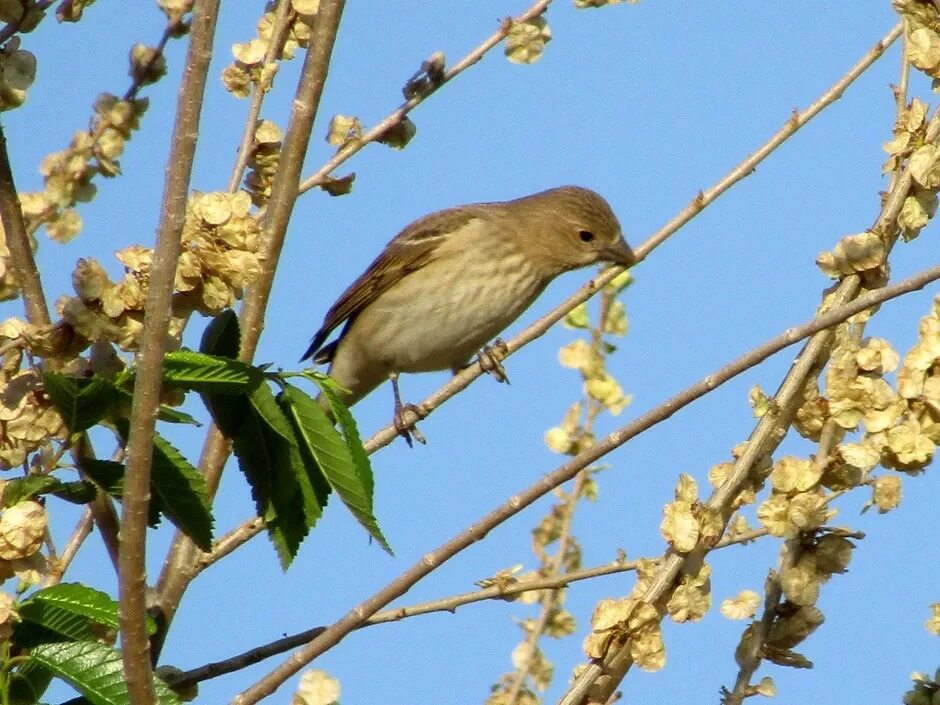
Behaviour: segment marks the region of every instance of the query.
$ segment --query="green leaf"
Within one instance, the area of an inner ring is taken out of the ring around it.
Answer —
[[[163,378],[166,382],[189,389],[193,389],[202,392],[222,394],[235,394],[247,391],[251,387],[257,384],[262,379],[261,372],[252,366],[237,360],[184,350],[168,352],[164,358]]]
[[[44,644],[33,648],[29,654],[30,658],[72,685],[94,705],[127,705],[130,699],[124,676],[121,653],[117,650],[100,642],[80,642]],[[180,700],[159,678],[154,678],[154,687],[159,705],[179,705]]]
[[[306,476],[298,448],[273,429],[250,404],[247,417],[239,433],[233,440],[233,448],[241,469],[249,483],[259,516],[264,519],[269,536],[278,552],[283,568],[288,567],[316,517],[308,515],[308,493],[312,496],[312,490],[304,487]]]
[[[354,418],[343,401],[339,392],[339,385],[329,377],[325,376],[315,380],[330,407],[331,411],[339,426],[356,467],[356,471],[363,486],[368,495],[372,496],[374,485],[374,474],[368,457],[366,453]]]
[[[3,506],[12,506],[18,502],[45,494],[52,494],[72,503],[85,504],[95,497],[95,487],[90,483],[81,481],[63,482],[54,477],[46,475],[29,475],[11,480],[4,485],[3,494]]]
[[[238,319],[234,311],[227,309],[211,320],[203,334],[199,348],[200,352],[211,355],[234,359],[238,357],[240,342],[240,335]]]
[[[120,499],[123,486],[124,464],[119,462],[92,458],[82,460],[80,470],[110,495]]]
[[[87,378],[70,377],[56,372],[45,372],[43,376],[45,390],[60,413],[67,428],[74,433],[84,431],[98,423],[105,417],[112,406],[119,398],[118,389],[108,381],[98,376]]]
[[[41,604],[56,608],[62,611],[86,617],[96,623],[119,630],[119,603],[103,592],[79,583],[61,583],[35,592],[26,600],[21,603],[19,608],[22,616],[24,609],[29,609],[31,605]]]
[[[158,420],[164,421],[169,423],[193,425],[198,427],[203,425],[195,417],[174,407],[165,404],[161,404],[158,410]]]
[[[334,429],[327,415],[316,401],[297,387],[285,385],[284,395],[301,439],[301,451],[306,457],[308,467],[315,464],[359,522],[386,551],[392,551],[378,524],[373,512],[373,494],[374,482],[371,467],[364,451],[353,420],[347,409],[339,400],[334,387],[322,387],[324,396],[341,427],[348,435],[342,436]]]
[[[151,487],[155,499],[159,499],[159,509],[179,530],[190,538],[203,551],[211,551],[213,520],[204,476],[181,455],[177,449],[159,434],[155,434],[151,478]]]
[[[101,637],[103,630],[118,631],[118,603],[105,593],[78,583],[64,583],[38,591],[19,604],[18,611],[22,621],[14,625],[14,642],[21,648],[30,648],[39,644],[67,641],[87,641]],[[148,617],[148,629],[152,634],[156,628],[155,622]]]
[[[54,675],[49,670],[32,661],[27,661],[18,665],[10,675],[9,688],[9,697],[11,705],[33,705],[41,701],[41,697],[48,688]]]

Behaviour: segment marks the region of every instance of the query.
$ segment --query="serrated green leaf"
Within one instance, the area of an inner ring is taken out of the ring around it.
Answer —
[[[23,620],[13,625],[13,642],[23,649],[28,649],[44,643],[60,643],[64,641],[83,641],[94,640],[99,635],[95,633],[88,618],[80,615],[61,610],[52,605],[41,603],[31,603],[20,613]]]
[[[235,359],[238,355],[240,343],[240,335],[238,319],[234,311],[227,309],[211,320],[203,334],[199,348],[200,352],[205,354]]]
[[[22,501],[50,491],[53,486],[61,483],[56,478],[45,475],[26,475],[28,476],[12,479],[4,484],[2,498],[4,507],[10,507]]]
[[[85,474],[108,494],[120,499],[122,491],[124,471],[124,464],[119,462],[92,458],[82,460],[81,469]]]
[[[105,417],[112,406],[119,398],[117,389],[109,381],[97,376],[86,378],[69,377],[58,372],[44,372],[43,377],[45,390],[60,413],[67,428],[74,433],[84,431],[98,423]]]
[[[315,464],[359,522],[386,551],[392,551],[375,518],[373,507],[373,491],[374,481],[370,465],[358,436],[354,421],[346,408],[339,400],[334,388],[327,386],[321,388],[337,421],[344,430],[350,429],[351,436],[342,436],[336,431],[318,402],[298,388],[291,385],[285,385],[285,397],[290,406],[299,435],[303,440],[300,451],[308,456],[308,464]]]
[[[262,378],[260,371],[252,366],[237,360],[185,350],[168,352],[164,358],[163,378],[167,383],[207,393],[224,394],[235,394],[245,392],[259,383]]]
[[[95,492],[95,486],[84,481],[63,482],[56,478],[48,475],[29,475],[9,480],[3,487],[3,506],[11,506],[21,501],[45,494],[52,494],[72,503],[81,504],[87,503],[93,499]]]
[[[195,417],[174,407],[165,404],[161,404],[158,410],[158,420],[164,421],[170,423],[191,425],[199,427],[203,425]]]
[[[204,476],[181,455],[177,449],[159,434],[154,434],[153,462],[151,476],[151,486],[155,498],[159,499],[159,509],[179,530],[193,540],[202,551],[211,551],[213,520]]]
[[[96,642],[81,642],[44,644],[31,649],[30,658],[72,685],[94,705],[126,705],[130,700],[126,682],[124,678],[121,653],[112,647]],[[161,681],[154,677],[154,688],[159,705],[179,705],[179,698]]]
[[[20,604],[20,610],[38,603],[54,607],[60,610],[85,617],[99,624],[115,629],[119,629],[119,606],[118,602],[105,593],[80,583],[62,583],[35,592],[26,600]]]
[[[249,401],[262,420],[276,433],[289,443],[295,443],[296,440],[292,426],[278,404],[273,393],[267,384],[260,384],[249,395]]]
[[[233,440],[233,448],[241,469],[249,483],[259,516],[264,519],[269,536],[278,552],[283,568],[288,567],[308,532],[310,523],[317,518],[306,515],[312,489],[306,490],[301,482],[306,473],[297,446],[271,427],[253,406],[246,403],[247,412],[244,422]]]
[[[364,449],[355,420],[338,391],[338,385],[330,377],[325,377],[316,381],[329,405],[332,413],[338,424],[355,465],[359,480],[367,494],[371,497],[374,489],[374,474],[367,454]]]

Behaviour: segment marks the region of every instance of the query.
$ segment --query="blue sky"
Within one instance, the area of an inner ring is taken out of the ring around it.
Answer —
[[[310,192],[296,206],[257,360],[292,368],[333,300],[402,226],[426,212],[465,202],[508,199],[568,182],[595,188],[610,200],[632,245],[640,242],[775,132],[794,108],[807,106],[897,22],[888,4],[839,3],[644,3],[584,11],[558,0],[547,15],[555,38],[535,66],[513,66],[496,50],[412,113],[418,134],[404,152],[371,145],[338,172],[358,174],[352,194],[341,199]],[[810,317],[828,281],[814,265],[815,255],[872,223],[878,212],[883,142],[890,138],[894,106],[889,84],[898,80],[899,46],[895,46],[837,102],[638,267],[625,299],[631,328],[609,365],[634,400],[619,418],[602,417],[598,431],[610,431],[771,336]],[[339,617],[429,551],[562,462],[541,441],[581,392],[578,376],[557,364],[557,349],[576,335],[560,326],[507,361],[511,387],[483,377],[421,425],[430,445],[410,450],[401,441],[375,455],[377,515],[397,555],[386,556],[339,506],[331,505],[286,575],[263,536],[204,574],[188,591],[167,645],[165,661],[186,669]],[[848,573],[824,586],[820,603],[828,621],[799,649],[817,664],[810,672],[768,667],[785,702],[899,702],[913,671],[937,668],[938,641],[922,628],[931,602],[939,601],[937,472],[905,481],[903,505],[890,515],[857,514],[868,495],[859,490],[840,503],[837,522],[865,531]],[[607,456],[597,504],[582,508],[575,528],[588,565],[612,560],[621,546],[631,558],[662,553],[661,512],[681,471],[705,486],[708,467],[724,460],[754,426],[746,391],[756,383],[773,392],[796,353],[787,350]],[[513,620],[534,614],[531,608],[496,601],[356,632],[316,664],[341,680],[344,704],[379,702],[480,703],[499,675],[511,669],[510,652],[523,635]],[[323,140],[332,113],[356,114],[369,126],[400,104],[402,84],[433,51],[443,51],[451,64],[492,32],[501,18],[525,10],[524,2],[462,1],[443,5],[406,1],[348,4],[304,173],[312,173],[333,151]],[[158,39],[163,18],[150,3],[101,3],[89,8],[79,26],[47,22],[23,44],[39,56],[39,74],[25,107],[3,117],[19,190],[41,189],[38,161],[84,127],[97,91],[125,92],[128,46]],[[98,199],[81,209],[86,230],[65,247],[41,239],[39,259],[50,300],[70,289],[70,272],[78,256],[96,256],[116,278],[121,269],[110,253],[121,245],[153,242],[184,44],[169,48],[170,77],[146,91],[152,106],[122,159],[123,177],[99,184]],[[716,605],[745,587],[760,591],[779,545],[766,541],[715,553],[712,578],[715,609],[698,625],[666,625],[667,666],[659,674],[631,673],[622,686],[628,700],[647,703],[716,702],[719,687],[735,681],[734,649],[744,624],[720,617]],[[231,59],[229,45],[253,37],[258,3],[225,3],[221,19],[192,187],[207,191],[226,187],[247,105],[224,92],[217,76]],[[412,590],[400,605],[472,590],[474,582],[518,562],[534,567],[529,534],[550,504],[546,500],[509,521]],[[575,637],[543,645],[557,669],[549,703],[563,691],[597,600],[628,594],[634,579],[628,574],[581,583],[568,591],[568,607],[579,621]],[[915,339],[917,319],[928,313],[935,286],[885,306],[867,332],[888,338],[903,355]],[[220,533],[248,517],[253,509],[242,475],[231,465],[223,481],[216,516]],[[937,261],[934,226],[892,255],[892,276],[899,279]],[[114,592],[114,580],[93,541],[84,548],[68,577]],[[202,685],[200,702],[224,702],[273,666],[278,660]],[[590,276],[584,272],[562,277],[510,330],[510,334],[560,302]],[[383,387],[354,409],[364,436],[388,422],[391,392]],[[284,125],[298,68],[298,61],[283,68],[263,115]],[[404,394],[417,402],[447,380],[445,373],[402,378]],[[155,579],[171,532],[166,527],[151,535],[150,577]],[[175,440],[195,460],[202,434],[194,430]],[[806,441],[789,437],[777,455],[811,453]],[[915,75],[911,91],[929,101],[928,83]],[[195,320],[186,339],[194,345],[205,322]],[[57,534],[63,540],[74,519],[65,513]],[[3,303],[1,316],[20,315],[19,304]]]

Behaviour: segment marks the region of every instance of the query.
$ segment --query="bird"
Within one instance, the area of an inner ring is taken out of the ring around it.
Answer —
[[[576,186],[561,186],[512,200],[464,205],[437,211],[408,224],[331,306],[300,361],[311,359],[315,365],[329,363],[327,374],[342,388],[341,399],[350,407],[387,380],[391,380],[395,404],[393,420],[398,433],[411,445],[411,437],[403,420],[404,409],[416,407],[401,404],[398,375],[450,369],[456,374],[478,353],[481,366],[502,381],[508,381],[499,360],[503,354],[487,345],[531,305],[551,281],[563,273],[601,262],[630,267],[638,260],[622,235],[620,223],[607,201],[593,190]],[[338,338],[327,344],[328,337],[342,325]],[[424,439],[412,428],[418,441]]]

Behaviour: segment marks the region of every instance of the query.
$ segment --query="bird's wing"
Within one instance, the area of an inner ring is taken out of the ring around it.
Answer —
[[[423,268],[435,259],[440,245],[448,234],[457,230],[479,215],[473,207],[463,207],[436,213],[418,220],[408,226],[387,245],[385,249],[370,265],[365,272],[348,287],[326,314],[323,324],[316,333],[301,360],[313,357],[316,363],[330,362],[335,351],[336,343],[323,347],[324,343],[334,329],[347,321],[351,321],[369,305],[404,277]]]

